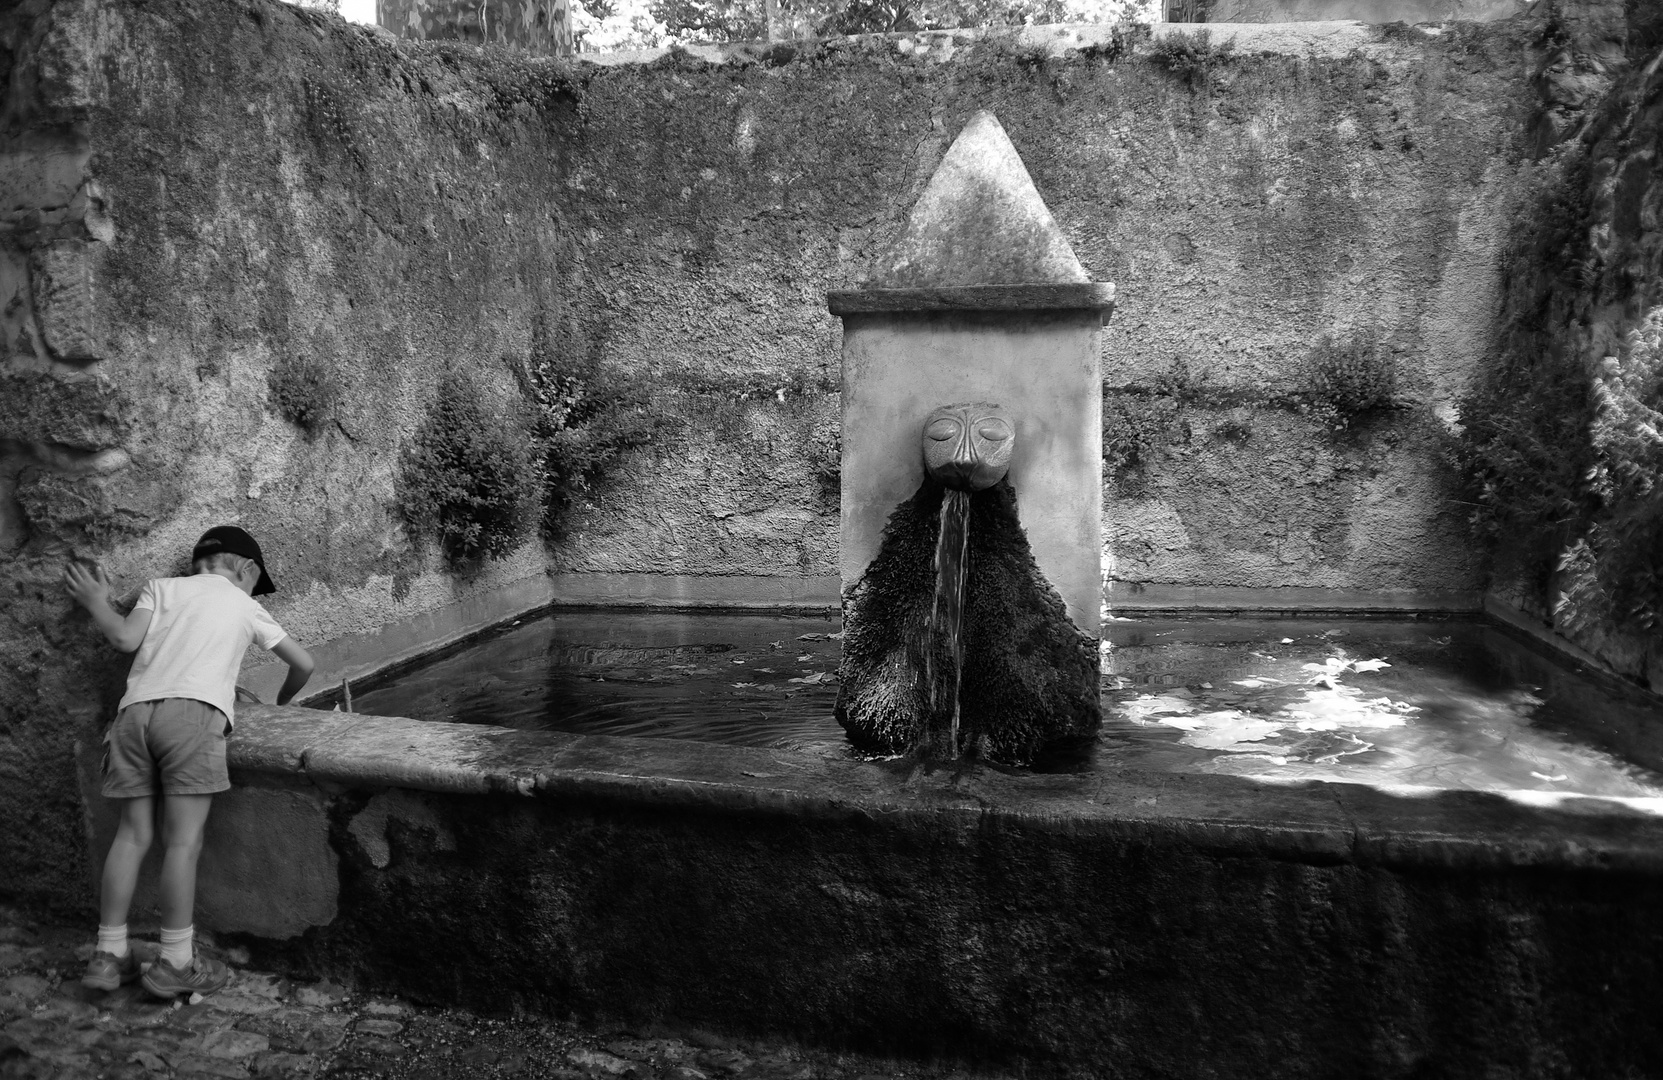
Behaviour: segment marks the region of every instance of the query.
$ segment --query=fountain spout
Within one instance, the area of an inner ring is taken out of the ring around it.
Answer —
[[[923,431],[923,458],[926,475],[946,488],[940,507],[934,567],[935,587],[928,628],[925,671],[930,707],[925,736],[932,756],[956,759],[964,754],[959,700],[962,687],[964,598],[967,584],[970,494],[992,487],[1006,476],[1014,448],[1014,428],[999,406],[985,401],[939,406],[927,417]]]
[[[1101,599],[1101,395],[1099,351],[1103,316],[1112,308],[1113,286],[1090,280],[1036,191],[1010,139],[990,112],[972,116],[932,177],[899,237],[864,288],[829,295],[830,310],[844,318],[841,556],[844,588],[844,649],[838,716],[858,749],[1028,765],[1047,746],[1088,737],[1100,723],[1097,647]]]

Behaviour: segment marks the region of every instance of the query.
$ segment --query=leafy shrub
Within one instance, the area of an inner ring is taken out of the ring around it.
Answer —
[[[1213,45],[1209,29],[1201,29],[1193,32],[1173,31],[1156,38],[1150,53],[1151,61],[1171,74],[1191,90],[1205,91],[1211,88],[1221,68],[1234,57],[1234,40]]]
[[[1335,429],[1344,430],[1364,416],[1394,406],[1398,384],[1397,366],[1393,352],[1374,330],[1363,330],[1342,341],[1325,334],[1312,349],[1306,360],[1306,379],[1307,393],[1313,406]]]
[[[545,330],[537,329],[524,364],[515,365],[515,373],[530,404],[532,449],[537,463],[542,506],[541,525],[544,537],[552,541],[562,537],[569,506],[601,483],[609,467],[627,450],[650,443],[665,426],[666,419],[652,408],[646,387],[604,373],[593,361],[575,360],[553,349]]]
[[[268,406],[289,422],[299,427],[310,437],[315,436],[333,420],[341,391],[340,381],[334,369],[322,360],[310,356],[289,355],[278,361],[268,374]]]
[[[1566,552],[1558,568],[1568,581],[1559,609],[1569,623],[1592,622],[1605,617],[1651,630],[1663,616],[1663,505],[1658,498],[1663,479],[1663,307],[1658,307],[1628,333],[1618,355],[1602,359],[1590,383],[1592,414],[1587,430],[1592,460],[1584,475],[1588,493],[1598,504],[1586,535]]]
[[[1554,173],[1535,198],[1522,202],[1512,224],[1512,238],[1502,265],[1507,293],[1495,354],[1479,371],[1457,406],[1462,428],[1452,448],[1476,538],[1493,554],[1503,555],[1512,571],[1545,590],[1569,547],[1584,533],[1597,503],[1585,480],[1593,463],[1588,433],[1595,407],[1583,361],[1561,326],[1581,324],[1587,317],[1589,242],[1594,221],[1588,194],[1594,183],[1586,153],[1575,153],[1554,163]]]
[[[453,568],[459,568],[484,557],[499,559],[511,553],[529,533],[532,507],[527,496],[538,491],[540,474],[524,429],[515,417],[487,407],[473,381],[459,371],[446,373],[425,416],[404,451],[397,486],[398,501],[408,528],[418,540],[435,535]]]

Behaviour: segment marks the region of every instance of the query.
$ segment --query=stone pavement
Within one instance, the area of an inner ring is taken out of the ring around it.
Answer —
[[[615,1029],[542,1019],[481,1017],[462,1010],[427,1008],[387,997],[361,994],[327,982],[305,983],[248,968],[240,949],[204,949],[232,963],[233,979],[226,989],[195,1004],[152,1001],[136,983],[111,993],[86,990],[78,980],[92,948],[92,928],[36,923],[0,905],[0,1080],[153,1080],[211,1078],[387,1077],[396,1080],[444,1080],[474,1078],[544,1078],[564,1080],[994,1080],[992,1075],[921,1064],[811,1050],[783,1043],[755,1043],[707,1035]]]

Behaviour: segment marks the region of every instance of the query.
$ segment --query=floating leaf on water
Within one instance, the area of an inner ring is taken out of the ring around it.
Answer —
[[[797,662],[801,663],[813,661],[815,658],[813,654],[803,654],[797,657]]]
[[[836,680],[835,674],[828,671],[821,671],[803,677],[787,679],[787,682],[798,684],[817,684]]]
[[[753,688],[759,685],[754,682],[738,682],[730,685],[737,689]]]

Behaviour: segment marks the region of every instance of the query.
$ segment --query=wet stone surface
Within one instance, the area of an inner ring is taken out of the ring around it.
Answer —
[[[495,1018],[359,993],[327,981],[301,982],[239,964],[239,949],[218,950],[205,940],[203,950],[230,962],[234,976],[225,990],[194,1003],[153,1001],[136,982],[109,993],[85,989],[78,980],[92,947],[89,929],[31,920],[0,905],[0,1080],[197,1080],[203,1078],[387,1077],[396,1080],[445,1080],[475,1078],[546,1078],[550,1080],[854,1080],[913,1078],[920,1080],[993,1080],[1001,1074],[813,1050],[785,1043],[759,1043],[706,1034],[633,1031],[540,1018]],[[155,944],[139,939],[141,960]]]

